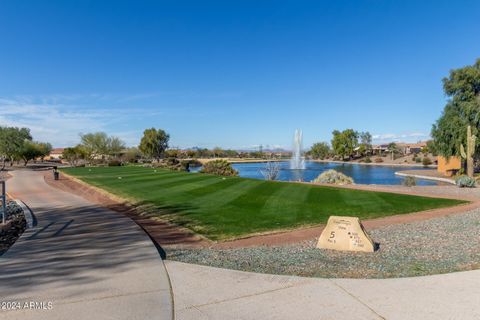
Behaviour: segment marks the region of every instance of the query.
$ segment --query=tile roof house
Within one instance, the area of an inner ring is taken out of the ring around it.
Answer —
[[[62,153],[63,155],[64,148],[53,148],[50,153],[45,159],[48,160],[58,160],[62,158]]]

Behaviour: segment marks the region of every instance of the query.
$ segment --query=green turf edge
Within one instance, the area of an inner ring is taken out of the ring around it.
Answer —
[[[259,230],[252,232],[239,232],[235,233],[229,232],[225,233],[213,230],[203,229],[202,221],[192,221],[192,219],[181,215],[174,216],[168,217],[163,216],[160,218],[188,228],[212,240],[231,240],[241,238],[249,237],[253,235],[274,233],[316,226],[324,224],[328,216],[322,221],[293,223],[290,227],[276,228],[267,228],[264,230]],[[276,184],[301,185],[326,190],[335,190],[333,191],[345,190],[349,192],[379,195],[392,195],[407,198],[412,197],[418,200],[423,200],[429,202],[436,200],[441,200],[445,203],[425,208],[404,212],[368,217],[361,217],[361,219],[371,219],[401,214],[407,214],[427,210],[443,208],[469,203],[468,201],[440,198],[417,196],[393,193],[392,192],[360,190],[329,186],[323,186],[277,181],[267,183]],[[92,180],[84,177],[85,176],[71,171],[86,170],[88,168],[69,168],[67,169],[62,169],[65,173],[70,174],[74,177],[94,186],[104,190],[114,195],[125,199],[135,205],[140,203],[144,204],[144,199],[140,199],[136,197],[127,196],[122,192],[112,187]],[[159,176],[183,176],[190,180],[189,173],[182,173],[161,169],[157,169],[162,174]],[[92,169],[109,170],[113,170],[113,176],[116,175],[115,169],[120,169],[117,167],[110,168],[106,167],[92,167]],[[136,169],[141,173],[143,167],[135,166],[129,167],[121,167],[121,170],[129,168]],[[243,181],[251,181],[257,183],[261,180],[244,178],[234,178]],[[202,174],[202,177],[208,176],[212,177],[216,176]],[[155,204],[151,203],[154,208]]]

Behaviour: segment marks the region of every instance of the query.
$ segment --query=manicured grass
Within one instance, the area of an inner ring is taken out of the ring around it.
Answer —
[[[325,223],[330,215],[358,216],[362,219],[366,219],[413,212],[456,205],[465,202],[456,200],[429,198],[387,193],[353,190],[304,184],[265,181],[235,177],[224,177],[195,173],[188,173],[132,166],[128,167],[68,168],[63,171],[86,182],[137,203],[149,205],[155,215],[187,227],[213,240],[224,240],[248,235],[254,233]]]

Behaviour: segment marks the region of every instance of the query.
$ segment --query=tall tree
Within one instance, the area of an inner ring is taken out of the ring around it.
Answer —
[[[215,158],[220,157],[222,157],[224,154],[224,150],[222,148],[218,147],[214,147],[212,151],[213,154]]]
[[[80,134],[81,139],[81,143],[82,147],[85,152],[88,159],[103,158],[107,155],[108,151],[108,135],[104,132],[96,132],[94,133]]]
[[[87,156],[83,146],[82,145],[78,145],[74,147],[65,148],[62,154],[62,157],[75,167],[80,159],[85,159]]]
[[[372,149],[372,135],[367,131],[365,132],[361,132],[359,135],[360,139],[360,143],[359,147],[360,147],[359,151],[360,153],[365,155],[370,153]]]
[[[125,143],[117,137],[113,136],[109,136],[104,132],[96,132],[94,133],[80,134],[81,140],[81,145],[88,159],[97,159],[99,158],[103,160],[108,157],[112,156],[116,158],[125,147]]]
[[[391,160],[395,160],[395,155],[401,152],[398,146],[395,142],[392,142],[388,144],[387,150],[391,155]]]
[[[145,130],[139,146],[140,151],[146,156],[152,158],[156,159],[158,162],[163,156],[165,151],[168,147],[168,143],[170,136],[164,130],[160,129],[151,128]]]
[[[480,59],[478,59],[474,65],[468,66],[450,71],[449,76],[443,79],[443,87],[445,93],[449,98],[441,116],[432,127],[431,135],[434,140],[435,151],[439,154],[448,158],[452,156],[460,156],[460,145],[466,145],[467,135],[466,136],[467,128],[470,124],[472,134],[478,136],[480,124]],[[474,157],[478,159],[480,155],[480,148],[477,147]],[[480,144],[480,139],[476,141],[476,145]]]
[[[358,132],[352,129],[347,129],[341,132],[337,130],[333,131],[332,146],[333,150],[335,154],[342,157],[342,160],[348,157],[350,158],[354,153],[355,148],[358,146]]]
[[[107,150],[109,155],[118,158],[120,154],[125,148],[125,143],[119,138],[114,136],[110,136],[107,140]]]
[[[20,149],[18,156],[24,161],[24,166],[26,166],[30,160],[33,160],[37,158],[42,156],[42,151],[43,153],[42,147],[39,143],[28,140],[25,140],[21,148]]]
[[[3,164],[2,171],[5,167],[5,163],[6,159],[10,160],[10,165],[13,165],[13,160],[19,158],[25,141],[28,140],[32,140],[32,137],[28,128],[6,127],[0,127],[0,154],[3,159]]]
[[[52,145],[50,143],[46,143],[40,142],[38,143],[39,155],[39,156],[41,159],[43,161],[45,157],[49,155],[52,149]]]
[[[325,159],[330,153],[331,152],[330,147],[327,142],[320,142],[312,145],[312,146],[309,153],[312,158],[317,159]]]

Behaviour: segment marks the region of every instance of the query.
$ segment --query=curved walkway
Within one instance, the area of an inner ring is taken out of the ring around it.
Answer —
[[[42,172],[23,170],[11,172],[13,177],[7,182],[8,192],[14,197],[23,200],[35,214],[39,224],[35,228],[27,230],[21,237],[0,260],[0,302],[19,302],[23,307],[25,302],[29,303],[29,307],[21,310],[0,310],[0,319],[173,319],[173,304],[170,283],[162,260],[154,245],[145,233],[130,219],[118,213],[98,206],[82,198],[49,186],[44,181]],[[46,310],[39,309],[42,302]],[[48,310],[50,301],[52,310]]]
[[[194,265],[171,261],[165,261],[171,280],[175,298],[176,320],[272,319],[281,320],[300,319],[304,320],[333,319],[373,319],[424,320],[457,319],[461,320],[480,319],[480,270],[424,277],[392,279],[323,279],[259,274]]]

